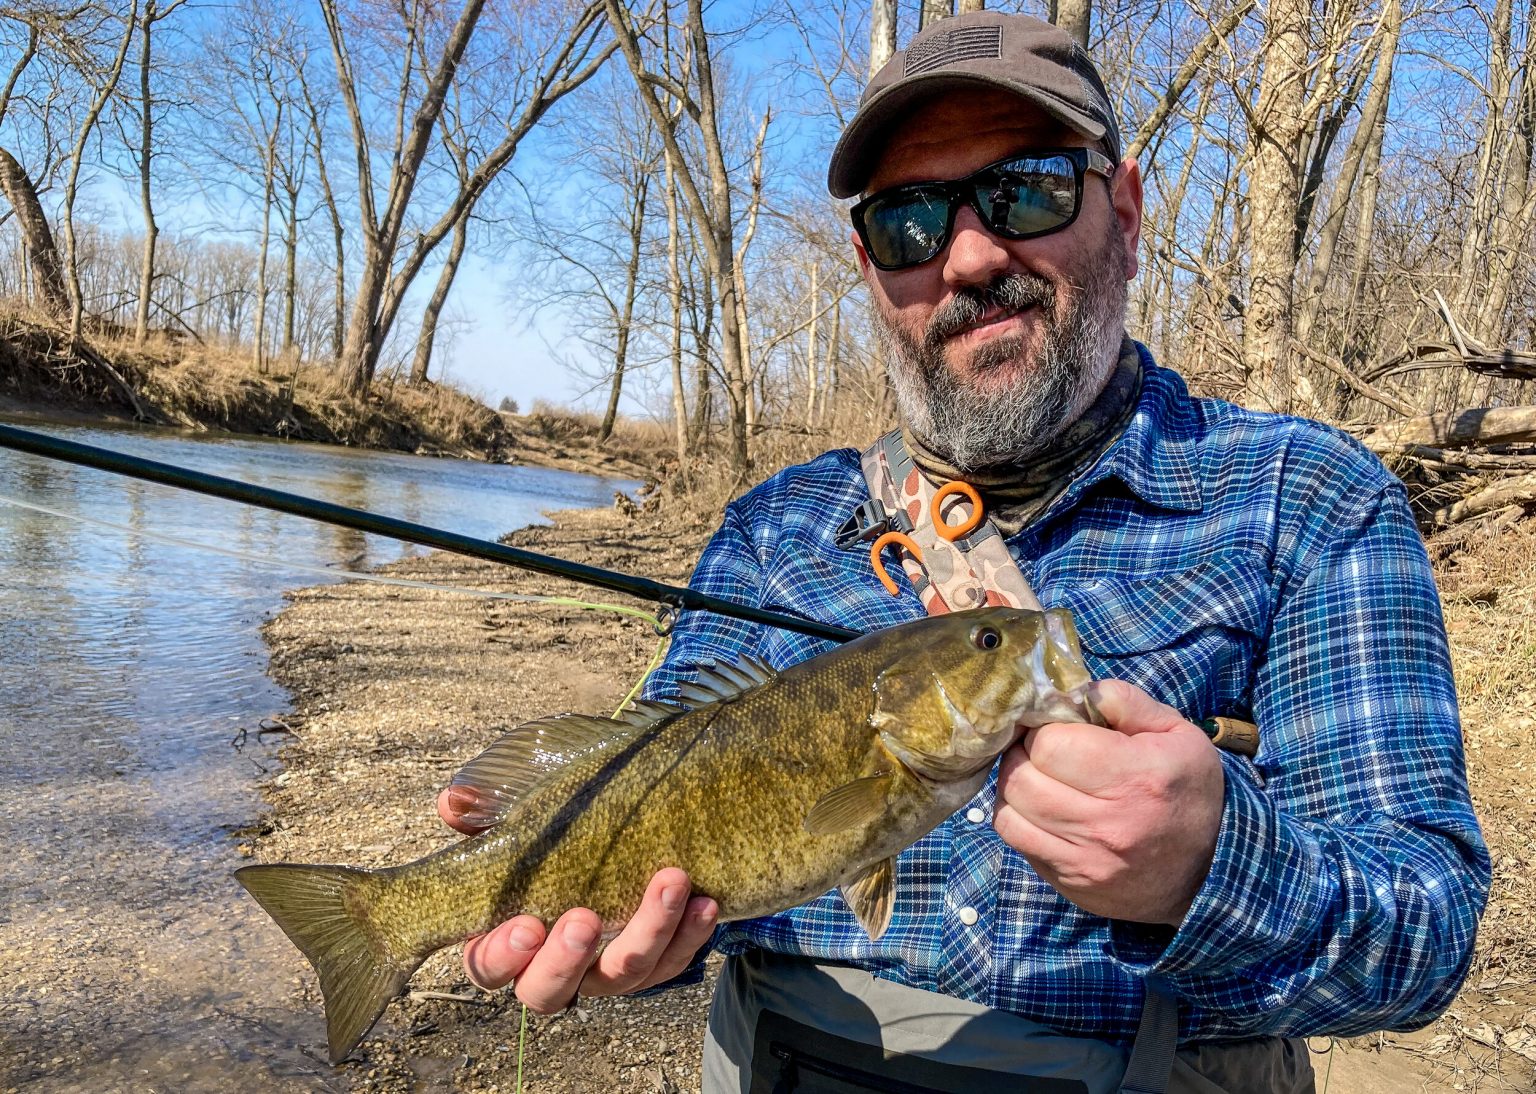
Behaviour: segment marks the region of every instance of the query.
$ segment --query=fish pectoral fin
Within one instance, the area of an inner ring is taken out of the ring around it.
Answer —
[[[502,822],[535,786],[576,759],[602,750],[619,748],[647,728],[683,712],[684,708],[660,704],[646,704],[618,719],[568,713],[525,723],[509,730],[459,770],[449,785],[469,792],[457,798],[463,807],[457,814],[466,824],[484,829]]]
[[[888,927],[893,914],[895,891],[895,858],[887,858],[867,868],[857,876],[840,887],[841,895],[859,921],[872,941],[879,939]]]
[[[813,836],[832,835],[870,822],[882,816],[886,811],[891,779],[889,773],[861,778],[832,790],[814,804],[803,822],[805,830]]]

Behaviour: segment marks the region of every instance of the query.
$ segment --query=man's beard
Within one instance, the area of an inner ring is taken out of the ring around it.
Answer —
[[[1028,273],[1004,274],[985,287],[960,289],[931,319],[921,341],[894,326],[875,309],[875,326],[885,346],[890,377],[903,420],[922,443],[964,473],[1020,462],[1041,451],[1089,406],[1103,388],[1117,361],[1127,299],[1124,239],[1112,221],[1098,249],[1086,258],[1082,283],[1064,305],[1051,282]],[[976,322],[992,306],[1014,312],[1035,305],[1042,345],[1030,361],[1025,336],[1013,335],[986,340],[970,357],[970,376],[961,376],[944,361],[946,339]],[[988,375],[1004,368],[1014,371],[1008,384],[988,383]]]

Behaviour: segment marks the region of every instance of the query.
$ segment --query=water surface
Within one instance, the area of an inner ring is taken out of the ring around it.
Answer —
[[[268,676],[259,626],[282,605],[281,591],[327,579],[300,567],[357,570],[422,550],[387,539],[0,449],[0,1086],[63,1089],[322,1089],[339,1080],[290,1045],[323,1043],[315,1017],[292,1013],[268,968],[291,968],[291,960],[241,932],[247,907],[229,873],[238,862],[228,833],[260,812],[255,779],[273,766],[272,750],[250,734],[287,702]],[[17,421],[12,424],[482,538],[538,521],[546,510],[607,504],[624,482],[562,472],[253,439]],[[12,505],[7,498],[126,529],[117,530]],[[156,536],[209,543],[246,559],[168,543]]]

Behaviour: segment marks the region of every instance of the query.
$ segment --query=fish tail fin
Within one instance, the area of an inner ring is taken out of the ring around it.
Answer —
[[[324,999],[331,1063],[338,1063],[352,1051],[430,952],[394,954],[385,933],[378,899],[388,887],[389,876],[384,872],[337,866],[289,864],[262,864],[238,868],[235,876],[309,960],[317,972]]]

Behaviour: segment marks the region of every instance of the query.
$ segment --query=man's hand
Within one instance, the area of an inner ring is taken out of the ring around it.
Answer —
[[[554,1013],[569,1005],[578,994],[592,997],[623,994],[648,988],[680,974],[709,939],[718,918],[718,905],[706,897],[690,898],[690,883],[685,871],[668,867],[652,877],[639,908],[627,925],[600,951],[601,920],[595,912],[581,907],[565,912],[548,931],[534,916],[518,916],[465,943],[464,964],[470,980],[490,991],[516,981],[515,996],[537,1013]],[[445,822],[463,833],[474,834],[477,830],[463,822],[459,814],[468,806],[462,789],[450,787],[438,795],[438,811]]]
[[[1110,680],[1093,684],[1090,696],[1110,728],[1055,722],[1029,731],[1003,756],[994,824],[1005,843],[1024,854],[1039,875],[1065,897],[1089,913],[1117,919],[1178,926],[1210,869],[1222,814],[1225,780],[1220,755],[1201,729],[1131,684]]]

